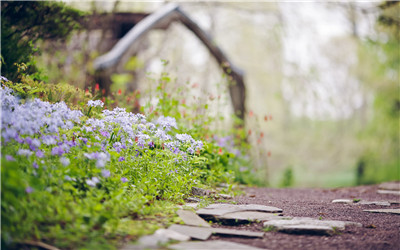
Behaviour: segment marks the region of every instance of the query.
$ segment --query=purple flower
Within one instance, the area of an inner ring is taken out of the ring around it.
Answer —
[[[25,190],[26,194],[27,192],[28,194],[33,192],[33,188],[31,187],[27,187]]]
[[[190,146],[187,150],[188,153],[190,154],[194,154],[195,150],[191,147]]]
[[[161,125],[162,128],[167,132],[171,130],[171,127],[177,128],[177,126],[175,118],[169,117],[165,117],[161,116],[161,118],[160,116],[156,122],[157,124]]]
[[[39,150],[36,152],[36,157],[41,158],[45,157],[44,156],[44,155],[43,151]]]
[[[121,177],[120,181],[121,179],[121,183],[122,181],[124,183],[128,181],[129,180],[125,177]]]
[[[25,141],[19,136],[18,136],[14,139],[19,143],[23,143]]]
[[[176,134],[176,136],[175,137],[180,141],[185,143],[194,142],[194,140],[190,135],[186,134]]]
[[[88,141],[88,139],[86,138],[82,138],[82,142],[86,144]]]
[[[116,152],[120,153],[122,149],[122,144],[119,142],[115,142],[113,145],[113,146],[116,151]]]
[[[149,148],[154,148],[154,144],[155,145],[153,141],[150,141],[148,144]]]
[[[52,155],[57,155],[62,156],[64,153],[64,148],[63,150],[62,146],[58,146],[60,147],[54,147],[51,152]]]
[[[100,131],[100,134],[105,137],[109,137],[110,133],[109,135],[109,132],[105,131]]]
[[[108,170],[104,170],[106,169],[102,170],[102,172],[101,172],[103,177],[106,178],[110,177],[110,171]]]
[[[32,142],[32,139],[30,137],[26,137],[28,138],[25,138],[25,144],[26,142],[29,146]]]
[[[38,169],[39,167],[39,166],[36,162],[32,162],[34,163],[32,164],[35,169]]]
[[[76,146],[76,142],[72,141],[66,141],[63,143],[69,147],[69,148],[72,147]]]
[[[119,156],[118,162],[120,162],[125,161],[125,159],[122,155],[120,158]]]
[[[142,148],[144,147],[145,141],[143,137],[139,137],[138,142],[137,140],[137,145]]]
[[[6,155],[5,157],[7,161],[15,161],[15,158],[14,157],[10,155]]]

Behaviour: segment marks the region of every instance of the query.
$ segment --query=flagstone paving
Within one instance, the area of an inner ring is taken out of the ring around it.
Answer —
[[[191,203],[181,206],[177,213],[186,225],[172,225],[167,229],[159,229],[153,235],[141,237],[136,244],[127,245],[121,249],[127,250],[140,249],[165,249],[165,244],[173,240],[181,243],[168,245],[168,249],[311,249],[398,249],[400,242],[400,221],[397,216],[400,212],[400,200],[393,194],[380,194],[377,190],[390,191],[397,191],[399,182],[386,185],[364,186],[349,188],[325,190],[321,189],[286,189],[248,188],[248,195],[233,198],[239,204],[213,204],[193,212],[198,207],[198,203]],[[208,223],[203,218],[211,219],[214,223]],[[202,189],[194,192],[205,194]],[[388,209],[377,209],[383,206]],[[219,196],[212,193],[213,197]]]
[[[394,190],[377,190],[377,193],[382,194],[387,194],[400,195],[400,191]]]
[[[383,183],[378,186],[378,188],[377,193],[382,194],[389,194],[400,195],[400,182],[386,182],[388,183]]]
[[[388,201],[363,201],[363,200],[359,202],[356,204],[365,205],[370,205],[385,206],[389,206],[392,204]]]
[[[332,200],[332,203],[352,204],[365,205],[370,205],[385,206],[389,206],[393,203],[397,203],[394,201],[371,201],[361,200],[357,201],[349,199],[334,199],[336,200]]]
[[[348,204],[352,204],[355,202],[351,199],[336,199],[331,201],[333,202],[331,203],[339,203]]]
[[[391,190],[400,191],[400,182],[385,182],[387,183],[383,183],[378,186],[378,189],[381,190]]]
[[[272,220],[263,223],[264,227],[282,232],[288,233],[303,234],[332,234],[338,230],[344,230],[347,225],[362,227],[363,226],[359,223],[344,221],[322,220],[304,217],[295,218],[286,220]]]
[[[172,225],[167,229],[175,231],[181,234],[186,235],[192,238],[200,240],[207,240],[212,234],[231,235],[245,237],[263,237],[264,232],[254,232],[242,230],[229,229],[225,228],[210,228],[202,227],[190,226],[174,224],[175,225]]]
[[[203,217],[203,216],[207,217],[208,216],[222,216],[226,214],[243,211],[257,211],[267,213],[281,213],[282,209],[270,206],[261,205],[253,204],[242,205],[222,204],[212,204],[205,208],[197,210],[197,214],[198,214]]]
[[[212,235],[212,231],[208,228],[204,227],[188,226],[184,225],[179,225],[176,224],[172,225],[167,229],[175,231],[184,235],[186,235],[192,238],[193,239],[202,240],[206,240]]]
[[[235,243],[227,241],[217,240],[213,240],[215,241],[195,242],[185,242],[177,244],[171,245],[168,247],[171,249],[181,250],[182,249],[189,249],[187,250],[194,249],[198,250],[203,249],[217,249],[246,250],[258,250],[262,248],[259,248],[253,247],[239,243]]]
[[[210,224],[209,224],[198,216],[198,215],[191,211],[187,210],[178,210],[177,213],[178,215],[183,221],[186,225],[198,226],[205,227],[211,227]]]
[[[240,211],[238,212],[234,212],[228,213],[218,216],[214,216],[216,221],[226,222],[227,224],[244,223],[255,221],[263,221],[283,219],[288,219],[292,217],[289,217],[279,216],[283,214],[275,214],[262,212],[254,211]]]
[[[395,214],[399,214],[400,216],[400,209],[376,209],[372,210],[362,210],[366,212],[377,213],[384,213]]]

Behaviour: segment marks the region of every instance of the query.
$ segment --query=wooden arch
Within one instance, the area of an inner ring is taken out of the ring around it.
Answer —
[[[176,4],[170,3],[161,8],[161,9],[146,17],[131,29],[125,36],[121,38],[109,52],[101,56],[94,61],[94,68],[96,72],[96,75],[103,75],[107,74],[106,70],[117,64],[132,45],[136,41],[147,32],[158,27],[165,27],[174,21],[178,21],[185,25],[190,30],[200,39],[214,57],[227,76],[230,82],[229,89],[231,100],[235,113],[240,119],[244,120],[245,110],[245,95],[244,72],[233,64],[216,44],[210,36],[203,30]]]

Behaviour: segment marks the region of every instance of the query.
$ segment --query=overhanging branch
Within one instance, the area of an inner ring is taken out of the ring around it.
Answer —
[[[177,4],[173,3],[166,5],[158,11],[146,17],[136,25],[122,38],[118,42],[109,52],[96,59],[94,63],[94,69],[97,71],[103,71],[115,65],[120,61],[122,57],[135,42],[149,31],[158,27],[168,25],[174,21],[179,21],[183,24],[199,38],[208,49],[228,77],[229,82],[229,91],[233,107],[236,115],[243,120],[245,112],[245,92],[244,75],[243,71],[234,65],[216,44],[213,39],[190,18]]]

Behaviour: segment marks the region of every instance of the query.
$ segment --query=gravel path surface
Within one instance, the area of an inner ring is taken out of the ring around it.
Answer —
[[[390,194],[377,194],[378,185],[345,188],[329,189],[285,189],[263,188],[245,188],[246,194],[233,199],[240,204],[257,204],[277,207],[283,209],[283,215],[293,217],[309,217],[321,220],[332,220],[351,221],[361,223],[362,227],[351,226],[340,232],[330,236],[312,235],[295,235],[272,231],[266,232],[263,238],[249,238],[218,236],[212,236],[209,240],[225,240],[265,249],[376,249],[400,249],[400,214],[390,214],[370,213],[362,210],[379,209],[400,209],[400,195]],[[262,232],[263,228],[263,223],[257,223],[237,225],[222,225],[214,223],[213,227],[221,227]],[[391,201],[391,206],[369,205],[360,204],[362,201]],[[336,199],[350,199],[361,202],[350,204],[331,203]]]

